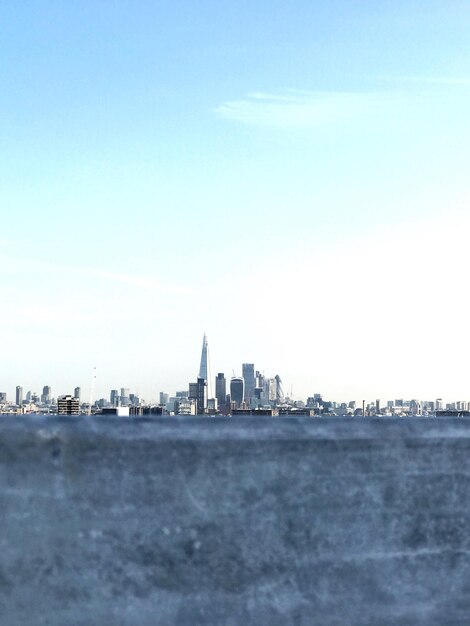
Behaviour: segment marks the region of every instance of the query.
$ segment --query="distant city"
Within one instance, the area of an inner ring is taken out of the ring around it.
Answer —
[[[315,393],[303,400],[293,399],[284,393],[281,376],[277,374],[270,378],[256,370],[254,363],[242,363],[242,375],[228,378],[221,371],[212,379],[210,365],[208,339],[204,333],[198,377],[188,384],[188,388],[171,394],[160,390],[158,403],[149,403],[125,387],[110,390],[109,398],[93,399],[94,375],[89,398],[83,398],[80,386],[75,387],[72,394],[53,396],[51,387],[45,384],[40,395],[29,390],[25,394],[22,385],[16,386],[14,399],[8,399],[6,392],[0,392],[0,414],[7,415],[37,414],[80,415],[96,414],[124,416],[135,415],[150,415],[185,416],[206,415],[210,416],[251,415],[277,416],[282,415],[333,416],[397,416],[470,415],[470,401],[461,400],[445,404],[441,398],[432,400],[402,399],[389,400],[382,406],[380,400],[339,402],[324,399],[321,393]]]

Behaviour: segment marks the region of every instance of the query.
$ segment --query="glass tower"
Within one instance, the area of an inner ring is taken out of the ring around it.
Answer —
[[[207,337],[204,332],[203,341],[199,373],[198,377],[208,381],[208,346]]]

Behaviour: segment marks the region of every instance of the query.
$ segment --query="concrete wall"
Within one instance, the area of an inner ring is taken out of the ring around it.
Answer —
[[[0,626],[194,625],[318,625],[469,626],[470,615],[470,420],[263,418],[211,419],[49,418],[29,417],[0,419]]]

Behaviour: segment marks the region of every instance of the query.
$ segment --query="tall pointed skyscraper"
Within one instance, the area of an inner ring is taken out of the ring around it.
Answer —
[[[200,365],[199,373],[198,378],[205,379],[203,380],[208,381],[208,346],[207,337],[205,333],[204,333],[202,349]]]

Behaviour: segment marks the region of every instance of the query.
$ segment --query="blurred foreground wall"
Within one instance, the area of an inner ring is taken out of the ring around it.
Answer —
[[[275,625],[466,626],[470,623],[470,420],[433,419],[203,418],[163,418],[148,420],[121,418],[46,418],[34,417],[0,418],[0,626],[93,626],[97,625],[148,626]]]

